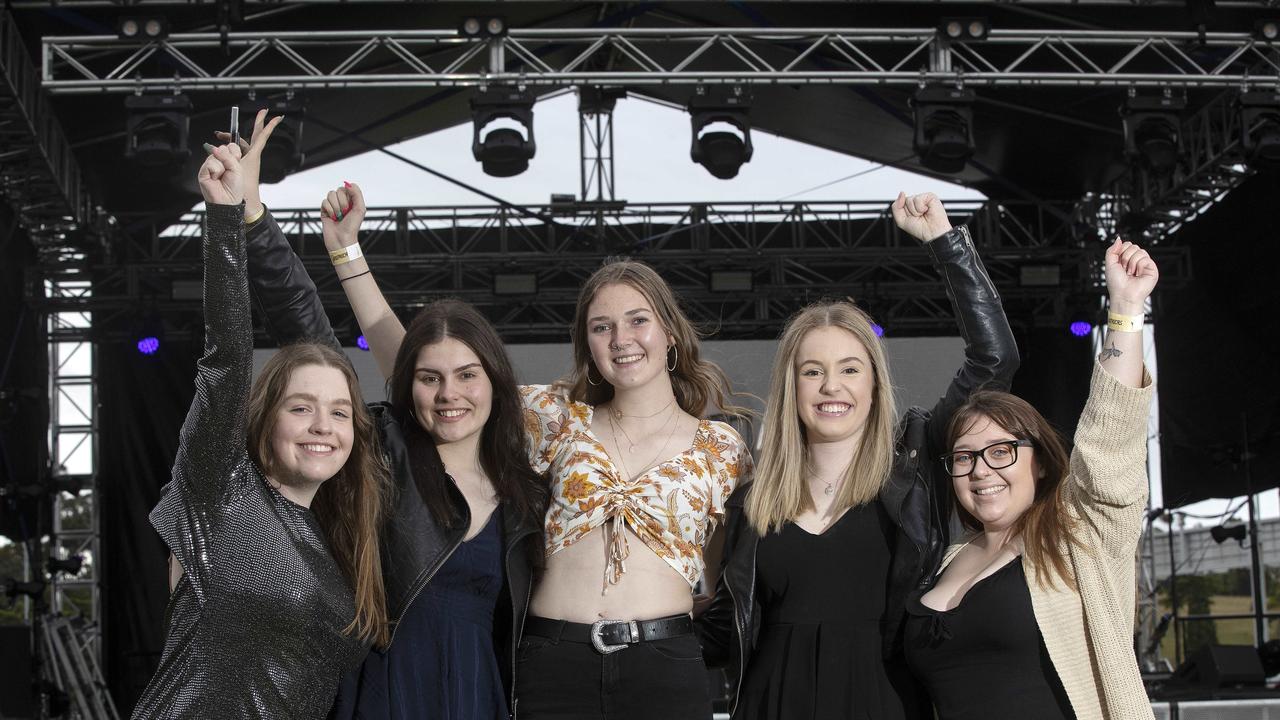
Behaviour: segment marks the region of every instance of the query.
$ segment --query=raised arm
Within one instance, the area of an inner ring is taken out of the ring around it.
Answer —
[[[245,455],[246,410],[252,373],[252,328],[247,281],[238,148],[228,145],[217,148],[200,168],[199,183],[207,204],[203,245],[205,350],[197,365],[195,397],[182,428],[173,473],[173,484],[187,503],[215,503],[224,493],[233,468]]]
[[[271,214],[261,202],[259,180],[262,151],[282,117],[276,117],[266,123],[267,110],[258,111],[254,124],[251,142],[241,139],[242,160],[241,167],[244,180],[244,214],[250,284],[253,296],[261,310],[268,330],[277,343],[283,345],[302,340],[325,342],[336,348],[340,347],[321,302],[315,285]],[[229,133],[214,133],[222,143],[230,143]]]
[[[921,241],[928,250],[941,277],[955,314],[959,331],[965,342],[965,360],[943,396],[932,409],[928,426],[929,456],[937,455],[946,442],[943,435],[953,413],[974,390],[981,388],[1007,390],[1020,362],[1017,347],[995,287],[981,262],[967,228],[952,228],[942,203],[933,192],[911,196],[900,193],[892,208],[895,221],[901,229]]]
[[[362,331],[384,378],[389,378],[393,370],[395,358],[405,333],[404,327],[383,296],[364,257],[349,258],[353,247],[358,248],[358,232],[367,210],[362,192],[357,185],[344,182],[344,186],[328,193],[321,205],[324,243],[335,264],[335,269]]]

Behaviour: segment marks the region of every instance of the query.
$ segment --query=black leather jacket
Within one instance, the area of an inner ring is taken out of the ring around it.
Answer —
[[[909,408],[899,423],[894,466],[879,499],[898,528],[890,571],[883,650],[886,660],[899,658],[906,596],[937,567],[949,540],[950,482],[937,459],[944,451],[946,427],[953,413],[976,388],[1007,389],[1019,362],[1018,350],[995,288],[977,254],[967,229],[961,226],[926,244],[953,305],[961,334],[966,343],[964,364],[934,409]],[[759,538],[746,519],[743,506],[749,485],[740,486],[727,501],[723,558],[713,604],[698,618],[697,627],[707,664],[727,666],[735,688],[740,689],[742,672],[749,662],[759,630],[760,616],[756,595],[756,550]]]
[[[389,460],[395,492],[391,511],[382,529],[383,573],[390,619],[397,624],[408,606],[463,540],[470,523],[470,512],[464,497],[451,483],[446,485],[459,522],[451,531],[439,526],[417,490],[403,431],[390,405],[377,403],[369,405],[381,437],[383,453]],[[309,338],[339,346],[314,284],[270,213],[246,231],[251,289],[276,340],[282,344]],[[533,578],[532,559],[542,553],[542,528],[500,508],[504,537],[505,587],[494,615],[495,644],[511,709],[515,707],[514,682],[516,652],[530,597]]]

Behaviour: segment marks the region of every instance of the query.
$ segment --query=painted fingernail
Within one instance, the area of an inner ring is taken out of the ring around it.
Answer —
[[[343,211],[340,210],[336,212],[335,219],[337,221],[341,221],[343,216]]]
[[[349,181],[345,181],[344,179],[344,187],[350,188],[352,185]]]
[[[342,210],[342,211],[344,214],[349,212],[351,208],[351,205],[348,205],[347,207]]]
[[[215,150],[214,146],[208,143],[203,143],[203,148],[208,154],[212,154]]]

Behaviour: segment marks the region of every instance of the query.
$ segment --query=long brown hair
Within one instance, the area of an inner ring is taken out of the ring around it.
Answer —
[[[676,401],[684,412],[702,419],[710,412],[743,418],[755,414],[750,409],[730,402],[728,398],[736,395],[728,378],[718,365],[700,357],[699,342],[701,334],[681,309],[675,295],[665,280],[647,264],[632,260],[613,260],[598,269],[586,282],[579,293],[571,332],[574,366],[562,384],[568,387],[570,399],[595,405],[610,401],[614,393],[612,385],[603,381],[593,384],[587,380],[592,372],[599,373],[593,362],[587,340],[587,325],[589,306],[605,286],[618,284],[630,286],[645,297],[654,311],[662,328],[674,338],[674,349],[668,353],[675,365],[670,377]]]
[[[746,517],[761,537],[814,506],[806,484],[809,466],[805,430],[800,420],[796,392],[796,355],[806,334],[818,328],[835,327],[848,331],[865,347],[871,361],[874,385],[871,407],[857,448],[845,472],[845,478],[833,507],[839,510],[875,501],[892,468],[896,417],[895,401],[886,357],[881,340],[873,331],[871,317],[850,302],[823,302],[806,307],[793,316],[782,333],[773,365],[768,402],[766,406],[761,449],[753,483],[745,504]]]
[[[523,404],[519,396],[514,371],[504,345],[492,324],[475,307],[457,300],[447,299],[433,302],[425,306],[410,324],[398,349],[388,387],[388,397],[413,445],[410,455],[415,457],[415,481],[436,521],[448,528],[458,520],[448,499],[444,469],[429,437],[414,415],[413,386],[418,355],[423,347],[451,338],[468,346],[477,356],[492,386],[492,404],[489,417],[482,430],[479,445],[480,463],[504,504],[534,526],[541,527],[550,498],[549,486],[529,467],[527,438],[523,422]]]
[[[325,344],[305,342],[283,347],[267,361],[251,390],[248,417],[247,451],[251,459],[267,474],[271,473],[274,460],[270,446],[277,414],[292,374],[299,367],[310,365],[335,368],[343,373],[351,397],[354,437],[350,455],[339,472],[321,485],[311,504],[311,509],[324,533],[335,561],[354,591],[356,616],[343,631],[382,647],[389,641],[388,622],[378,532],[387,505],[388,471],[383,461],[373,420],[363,401],[357,377],[347,358],[337,350]]]
[[[1022,537],[1027,556],[1035,569],[1035,580],[1044,588],[1054,588],[1056,578],[1072,589],[1077,588],[1062,549],[1063,542],[1083,547],[1076,534],[1075,524],[1068,512],[1060,490],[1069,468],[1069,456],[1061,436],[1039,412],[1025,400],[1006,392],[979,389],[954,414],[947,428],[947,447],[952,448],[958,439],[973,429],[978,422],[987,419],[1009,432],[1014,438],[1031,441],[1034,448],[1035,493],[1032,504],[1013,524],[1010,537]],[[957,502],[955,506],[962,525],[970,531],[979,532],[984,526]]]

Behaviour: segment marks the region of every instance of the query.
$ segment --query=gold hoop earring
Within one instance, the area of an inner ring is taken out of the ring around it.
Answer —
[[[589,365],[587,369],[586,376],[587,381],[590,385],[595,386],[600,386],[603,382],[603,376],[599,382],[593,381],[591,377],[591,371],[593,366]]]
[[[670,348],[671,352],[673,355],[671,363],[667,366],[667,370],[673,373],[678,365],[678,347],[673,344]]]

